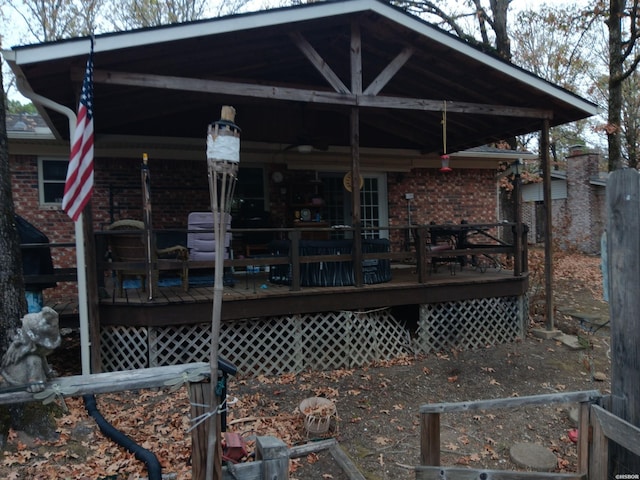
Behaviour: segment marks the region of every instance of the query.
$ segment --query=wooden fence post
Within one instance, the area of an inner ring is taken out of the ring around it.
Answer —
[[[205,420],[192,430],[192,480],[205,480],[206,474],[207,453],[208,445],[208,427],[210,422]],[[189,393],[189,397],[191,404],[191,419],[195,418],[205,413],[208,409],[198,405],[210,405],[210,386],[208,382],[188,383]],[[222,454],[220,425],[220,416],[216,415],[218,419],[216,423],[218,431],[215,454],[222,459]],[[214,480],[222,480],[222,472],[217,470],[214,473]],[[220,461],[217,461],[214,466],[222,465]]]
[[[256,460],[262,462],[262,480],[287,480],[289,477],[288,473],[289,469],[289,451],[287,445],[281,440],[277,438],[268,436],[261,436],[256,438]]]
[[[640,379],[636,368],[640,363],[640,314],[640,296],[637,291],[640,281],[640,176],[637,170],[628,168],[614,171],[609,175],[606,192],[607,202],[607,244],[609,288],[609,304],[611,324],[611,364],[612,378],[611,413],[640,428]],[[614,444],[610,445],[609,476],[614,476],[618,474],[640,473],[640,458]]]
[[[440,466],[440,413],[421,413],[421,465],[434,466]]]

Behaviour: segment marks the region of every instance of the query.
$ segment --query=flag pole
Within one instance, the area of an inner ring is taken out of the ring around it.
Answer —
[[[89,347],[88,306],[85,239],[84,230],[84,212],[93,192],[94,158],[93,95],[93,69],[94,37],[91,35],[90,51],[86,66],[77,114],[75,115],[75,126],[70,126],[70,159],[65,184],[62,207],[74,222],[76,245],[76,263],[80,321],[82,373],[86,375],[91,373]]]
[[[87,375],[91,373],[90,350],[88,311],[87,278],[86,273],[85,241],[83,225],[85,216],[81,213],[78,219],[74,224],[76,243],[77,286],[78,290],[78,301],[81,353],[81,360],[82,374]]]

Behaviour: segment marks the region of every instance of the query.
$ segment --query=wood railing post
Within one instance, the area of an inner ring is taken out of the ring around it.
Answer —
[[[440,466],[440,414],[436,413],[423,413],[421,416],[421,465],[432,466]]]
[[[579,402],[578,428],[579,436],[577,445],[578,467],[578,473],[588,473],[589,455],[589,439],[590,435],[589,422],[591,402]]]
[[[301,234],[299,230],[294,230],[290,232],[290,248],[289,253],[291,265],[291,291],[299,291],[301,288],[301,278],[300,255],[300,240]]]
[[[590,424],[591,440],[589,444],[588,459],[588,479],[603,479],[608,478],[608,462],[609,458],[608,440],[605,435],[602,426],[596,417],[590,404]]]
[[[419,283],[425,283],[427,279],[427,269],[426,246],[426,231],[424,227],[418,227],[416,230],[416,256],[417,254],[416,262],[418,273],[418,279]]]
[[[281,440],[277,438],[268,436],[260,436],[256,438],[256,461],[262,461],[262,475],[260,478],[264,480],[285,480],[289,478],[288,472],[289,470],[289,451],[287,445]]]

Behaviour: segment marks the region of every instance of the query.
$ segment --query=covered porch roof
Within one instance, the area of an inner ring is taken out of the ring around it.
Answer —
[[[243,147],[265,152],[291,152],[298,144],[310,144],[319,152],[341,151],[348,154],[355,137],[362,148],[410,151],[414,156],[436,155],[443,150],[442,113],[447,110],[447,152],[453,152],[541,129],[545,119],[553,126],[596,115],[597,106],[388,4],[375,0],[347,0],[317,3],[133,31],[98,35],[95,42],[95,116],[96,148],[118,139],[129,143],[141,138],[199,140],[205,137],[207,124],[217,119],[222,104],[232,104],[237,110],[236,122],[242,127]],[[2,52],[22,87],[75,111],[90,43],[88,37],[17,47]],[[58,140],[69,140],[69,120],[61,112],[38,106]],[[359,109],[359,127],[354,135],[352,109]]]

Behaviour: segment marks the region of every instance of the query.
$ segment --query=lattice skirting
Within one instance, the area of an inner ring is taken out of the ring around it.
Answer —
[[[326,370],[358,367],[374,361],[390,359],[408,355],[411,351],[408,330],[393,317],[389,309],[367,312],[345,311],[242,320],[224,323],[221,327],[220,338],[220,354],[236,366],[241,374],[255,375],[259,374],[276,375],[306,370]],[[103,327],[101,334],[101,352],[104,371],[115,371],[209,360],[210,324],[199,324],[187,326],[157,327],[138,327],[116,326]]]
[[[489,298],[454,301],[435,304],[421,304],[419,322],[415,342],[417,351],[423,353],[430,353],[450,348],[471,349],[511,342],[519,338],[523,338],[525,333],[525,321],[528,317],[527,297],[495,297]]]

